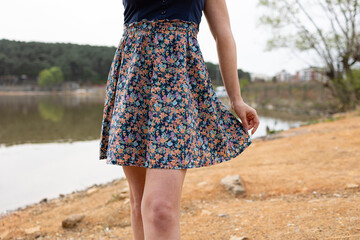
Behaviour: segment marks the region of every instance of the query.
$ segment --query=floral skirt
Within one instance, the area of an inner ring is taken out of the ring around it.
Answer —
[[[229,108],[219,100],[211,84],[211,80],[197,40],[198,27],[196,23],[180,20],[144,20],[124,25],[124,32],[114,56],[108,75],[100,142],[100,160],[105,159],[107,164],[127,166],[135,166],[148,168],[183,169],[214,165],[234,158],[244,151],[251,143],[250,135],[244,129],[240,120],[231,113]]]

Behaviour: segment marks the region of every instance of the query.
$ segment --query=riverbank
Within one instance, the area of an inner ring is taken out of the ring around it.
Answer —
[[[315,81],[306,81],[302,82],[256,82],[249,84],[242,88],[242,95],[252,107],[258,110],[259,109],[274,111],[275,110],[295,115],[307,115],[317,117],[326,117],[339,111],[341,107],[339,100],[332,96],[330,89],[326,88],[321,82]]]
[[[181,223],[182,239],[240,239],[244,237],[251,239],[360,239],[360,163],[360,110],[352,112],[334,115],[332,119],[280,132],[269,138],[256,139],[251,146],[238,157],[230,161],[214,166],[187,170],[181,203]],[[0,218],[0,239],[85,239],[132,239],[128,186],[125,179],[117,179],[107,184],[98,185],[54,199],[48,199],[10,213]],[[224,176],[240,174],[246,188],[246,195],[242,197],[234,197],[225,190],[220,181]],[[84,217],[75,228],[68,229],[62,227],[62,220],[73,214],[82,214]]]
[[[21,87],[21,86],[17,88],[16,87],[10,88],[10,87],[6,89],[4,88],[0,88],[0,96],[35,96],[54,95],[52,96],[61,95],[75,95],[80,96],[87,95],[104,95],[105,93],[105,87],[102,85],[97,85],[95,86],[86,86],[79,88],[74,89],[52,90],[27,90]]]

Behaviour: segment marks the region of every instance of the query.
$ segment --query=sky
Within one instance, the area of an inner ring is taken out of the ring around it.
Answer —
[[[123,32],[123,9],[122,0],[107,0],[103,1],[93,0],[51,0],[0,0],[0,38],[22,41],[59,42],[117,47]],[[293,74],[298,70],[308,67],[311,62],[304,61],[305,57],[300,57],[287,48],[268,52],[265,51],[266,41],[271,38],[271,33],[267,27],[257,25],[261,12],[257,6],[257,0],[226,0],[230,18],[230,22],[236,45],[238,68],[251,73],[262,74],[270,77],[284,69]],[[218,59],[215,42],[209,29],[205,16],[203,15],[201,20],[198,41],[205,61],[218,63]]]

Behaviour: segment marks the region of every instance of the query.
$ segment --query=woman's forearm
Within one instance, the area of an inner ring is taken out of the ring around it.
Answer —
[[[240,86],[238,77],[237,66],[237,61],[236,46],[235,41],[231,32],[232,31],[223,31],[223,33],[216,37],[216,43],[219,61],[220,69],[224,84],[229,97],[231,102],[243,101],[241,94]]]

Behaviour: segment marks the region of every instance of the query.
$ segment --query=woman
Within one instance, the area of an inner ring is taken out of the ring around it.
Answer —
[[[145,239],[180,239],[180,202],[183,183],[187,169],[214,165],[231,159],[237,156],[252,143],[248,132],[250,128],[254,134],[258,127],[259,121],[256,111],[245,103],[241,97],[237,69],[235,43],[232,34],[225,0],[123,0],[124,8],[124,31],[112,63],[107,82],[100,146],[100,159],[107,159],[106,164],[122,165],[130,190],[131,218],[134,240]],[[241,123],[217,97],[214,91],[197,39],[202,11],[207,19],[213,36],[216,41],[220,67],[225,86],[231,102],[231,107],[241,120]]]

